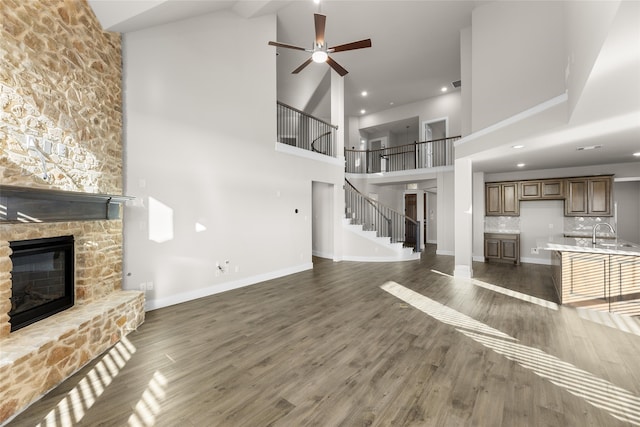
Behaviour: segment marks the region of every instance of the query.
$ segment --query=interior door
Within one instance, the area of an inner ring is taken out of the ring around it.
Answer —
[[[417,217],[417,194],[405,194],[405,216],[414,220],[415,221]],[[416,235],[417,231],[413,223],[409,220],[405,220],[405,246],[415,247],[417,242]]]

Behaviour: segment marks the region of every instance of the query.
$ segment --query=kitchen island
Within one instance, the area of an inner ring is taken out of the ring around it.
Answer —
[[[640,315],[640,245],[617,239],[598,239],[594,245],[590,238],[557,237],[537,240],[538,248],[552,252],[552,276],[560,303],[606,311],[614,311],[631,315]]]

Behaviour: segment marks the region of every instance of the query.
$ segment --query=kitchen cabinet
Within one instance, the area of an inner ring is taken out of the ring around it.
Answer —
[[[506,182],[502,183],[485,183],[485,198],[486,216],[519,216],[518,182]]]
[[[565,202],[565,216],[612,216],[612,176],[600,176],[594,177],[570,178],[566,179],[566,186],[567,192]]]
[[[640,307],[638,297],[640,290],[640,256],[634,255],[609,254],[581,252],[572,252],[570,248],[568,251],[554,251],[552,255],[552,277],[561,303],[581,307],[588,307],[593,309],[624,313],[628,315],[640,315]]]
[[[546,180],[540,180],[522,181],[519,183],[520,187],[520,200],[542,200],[563,199],[565,198],[564,191],[564,182],[560,179],[550,179]]]
[[[518,234],[504,233],[485,233],[484,238],[484,243],[485,261],[494,260],[512,262],[517,265],[520,263],[520,237]]]

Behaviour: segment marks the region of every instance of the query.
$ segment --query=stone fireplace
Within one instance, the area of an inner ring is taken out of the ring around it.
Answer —
[[[122,59],[120,34],[104,32],[86,1],[2,0],[0,4],[2,23],[0,29],[0,93],[0,425],[8,420],[140,325],[144,319],[144,295],[140,291],[122,291],[122,219],[113,212],[121,208],[111,203],[112,195],[123,195],[122,172]],[[11,332],[10,314],[12,307],[12,242],[72,236],[74,243],[74,306]],[[58,200],[57,204],[40,204],[39,210],[30,203],[52,195]],[[7,194],[13,192],[21,203],[7,203]],[[102,205],[93,203],[94,198],[103,201]],[[69,198],[73,199],[73,209],[69,209]],[[25,187],[33,192],[24,195]],[[79,194],[84,200],[75,200]]]
[[[123,336],[137,328],[144,320],[144,296],[142,292],[121,290],[122,228],[121,220],[102,220],[41,223],[0,223],[0,423],[18,412],[120,340]],[[9,242],[62,236],[72,236],[75,243],[75,281],[74,285],[75,305],[71,308],[12,332],[9,314],[11,310],[12,262],[10,257],[12,250]]]

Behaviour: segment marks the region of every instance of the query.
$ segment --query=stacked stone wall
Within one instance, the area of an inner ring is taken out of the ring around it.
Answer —
[[[120,194],[122,190],[122,145],[121,40],[119,34],[104,32],[85,0],[1,0],[0,5],[0,64],[0,183],[11,185],[59,189],[93,193]]]
[[[89,193],[122,194],[122,128],[121,39],[119,34],[103,31],[86,0],[0,0],[0,185],[31,187]],[[10,223],[0,221],[0,424],[9,418],[88,362],[142,322],[144,317],[143,293],[122,291],[122,220],[42,223]],[[75,237],[75,307],[11,333],[9,324],[11,273],[9,241],[71,235]]]

